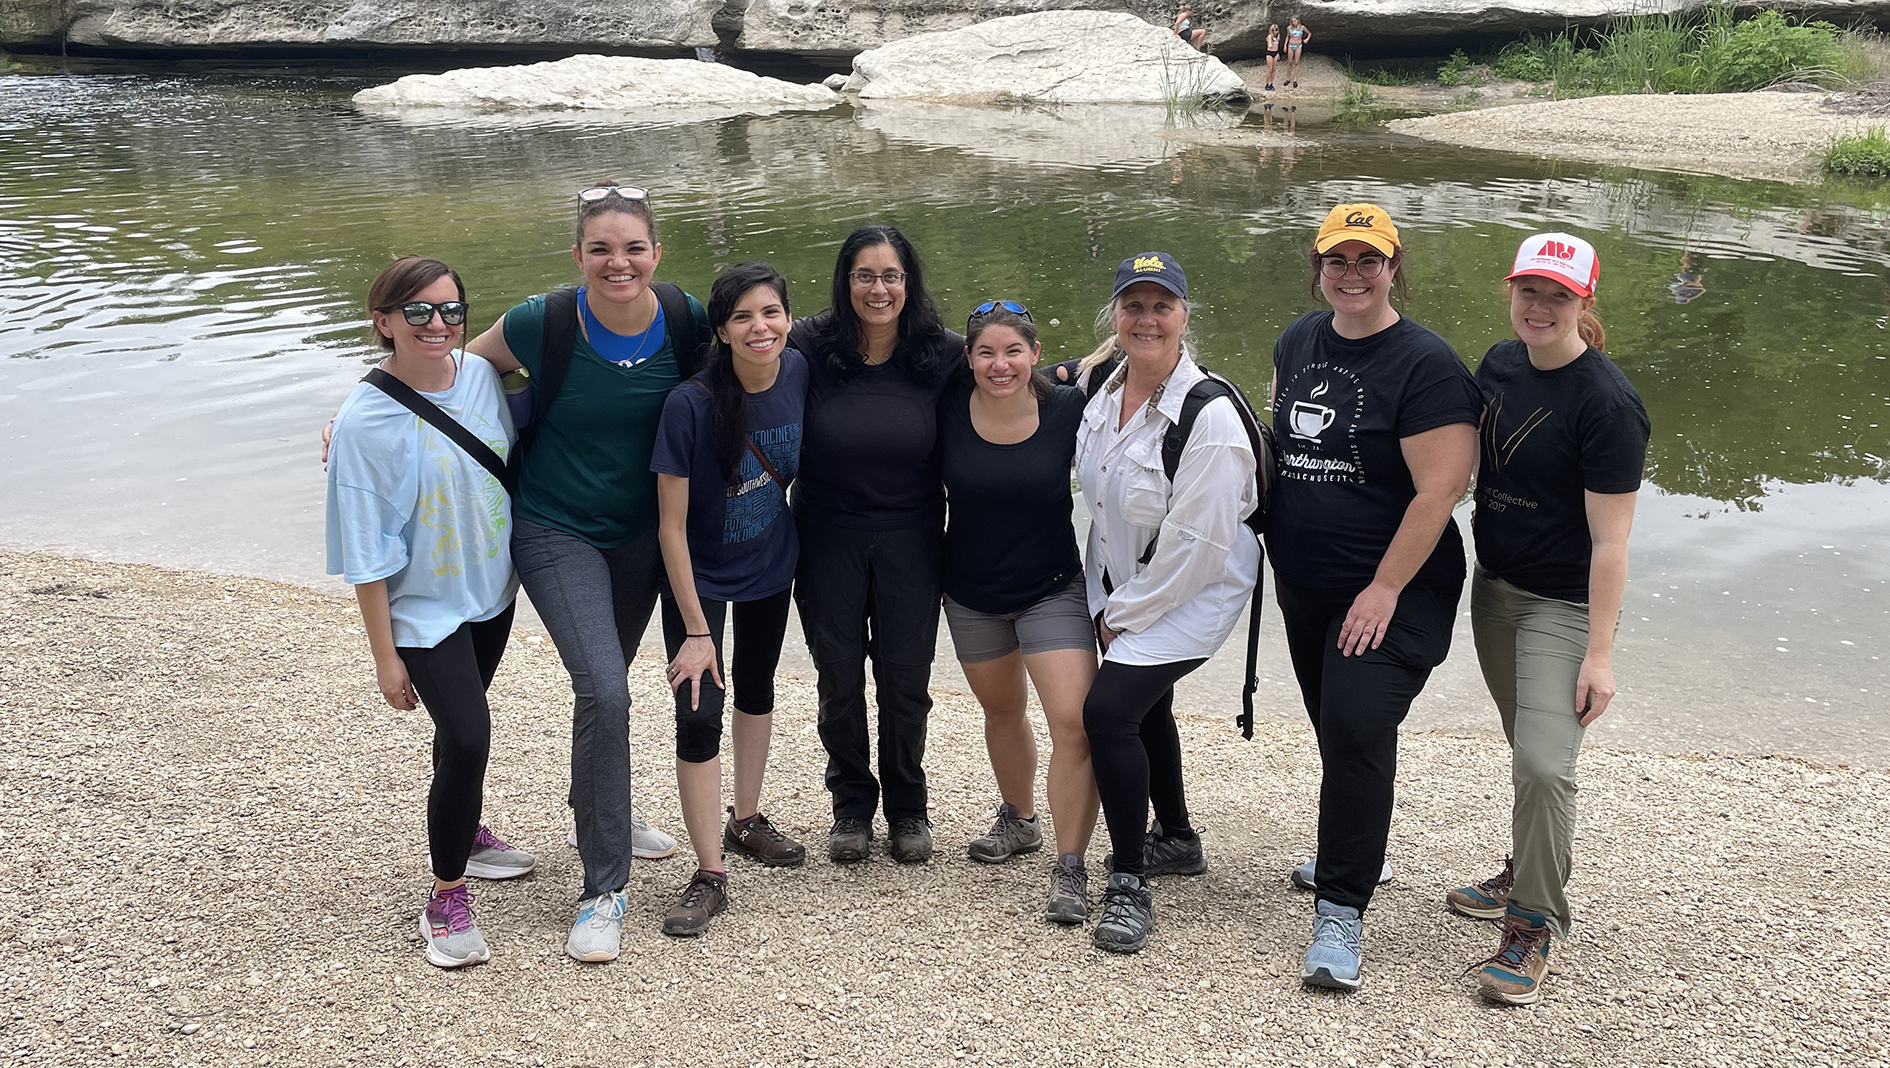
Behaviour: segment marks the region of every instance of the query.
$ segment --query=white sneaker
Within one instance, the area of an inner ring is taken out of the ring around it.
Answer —
[[[492,833],[487,825],[481,824],[478,828],[464,874],[469,877],[493,880],[503,880],[528,874],[535,869],[537,860],[534,855],[505,842]]]
[[[632,853],[634,858],[651,860],[667,858],[675,853],[679,847],[677,839],[663,831],[652,826],[645,819],[637,806],[632,804]],[[577,847],[577,833],[574,825],[567,835],[567,842],[572,849]]]
[[[581,901],[579,911],[567,941],[566,952],[573,959],[583,962],[602,962],[617,959],[620,949],[621,931],[626,905],[624,891],[619,890]]]
[[[1316,891],[1315,872],[1317,857],[1314,856],[1289,871],[1289,880],[1294,887],[1307,891]],[[1381,886],[1390,883],[1395,876],[1392,867],[1387,859],[1383,866],[1376,884]]]

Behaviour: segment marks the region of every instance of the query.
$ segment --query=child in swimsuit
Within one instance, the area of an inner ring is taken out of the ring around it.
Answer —
[[[1280,28],[1278,24],[1270,24],[1266,43],[1267,71],[1265,89],[1270,92],[1275,90],[1274,80],[1279,58],[1281,42]]]

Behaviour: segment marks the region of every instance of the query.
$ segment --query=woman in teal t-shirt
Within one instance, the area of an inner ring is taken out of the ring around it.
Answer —
[[[581,192],[574,257],[584,279],[576,300],[578,321],[567,372],[524,459],[515,511],[514,560],[522,582],[570,674],[575,695],[570,799],[585,876],[578,914],[565,950],[578,961],[611,961],[618,953],[633,839],[627,717],[630,703],[627,672],[656,604],[661,570],[652,453],[663,402],[695,354],[675,352],[673,336],[708,337],[705,311],[692,296],[687,301],[696,329],[665,323],[662,303],[651,287],[662,250],[645,190],[606,181]],[[545,296],[520,303],[466,347],[505,373],[522,366],[542,378]],[[645,855],[673,852],[675,841],[664,835]]]

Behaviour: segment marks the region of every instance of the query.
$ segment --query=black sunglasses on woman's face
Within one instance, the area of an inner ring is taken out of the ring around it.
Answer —
[[[469,308],[465,302],[453,301],[437,303],[421,301],[412,301],[378,308],[379,312],[390,314],[399,311],[408,325],[423,326],[430,322],[437,311],[443,323],[449,326],[463,325],[467,320]]]

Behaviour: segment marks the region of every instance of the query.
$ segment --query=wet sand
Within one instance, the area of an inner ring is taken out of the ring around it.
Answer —
[[[939,858],[907,869],[883,856],[846,870],[819,859],[829,817],[810,684],[783,679],[766,807],[778,824],[816,848],[804,870],[732,869],[730,909],[701,940],[667,941],[654,928],[692,867],[682,856],[633,868],[624,958],[608,966],[576,966],[560,952],[579,884],[576,856],[564,845],[569,689],[548,641],[528,632],[516,638],[494,686],[495,745],[485,813],[501,834],[542,857],[535,876],[476,888],[494,962],[451,975],[424,964],[413,928],[426,886],[422,817],[430,732],[423,714],[391,711],[378,699],[353,603],[300,587],[194,572],[0,553],[8,657],[0,663],[0,728],[4,733],[0,931],[13,1063],[730,1065],[1037,1064],[1890,1065],[1890,980],[1870,937],[1890,919],[1890,775],[1779,758],[1666,756],[1595,745],[1586,754],[1573,897],[1579,921],[1540,1007],[1505,1011],[1479,1003],[1462,968],[1496,948],[1493,927],[1447,914],[1440,896],[1501,862],[1507,813],[1507,753],[1497,740],[1412,730],[1403,742],[1391,852],[1399,873],[1368,914],[1366,988],[1349,998],[1302,990],[1295,975],[1312,905],[1283,875],[1312,845],[1319,762],[1308,729],[1284,716],[1288,696],[1262,691],[1271,717],[1244,743],[1222,717],[1183,719],[1191,805],[1212,865],[1205,877],[1157,881],[1158,929],[1147,952],[1126,959],[1096,953],[1084,931],[1040,923],[1044,855],[989,868],[962,856],[996,804],[974,701],[940,689],[928,755]],[[678,831],[667,706],[653,659],[632,666],[632,735],[638,799],[656,823]],[[1105,843],[1088,852],[1096,884]]]

